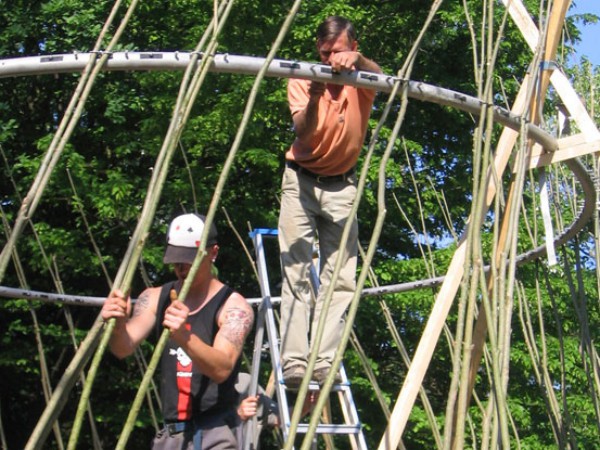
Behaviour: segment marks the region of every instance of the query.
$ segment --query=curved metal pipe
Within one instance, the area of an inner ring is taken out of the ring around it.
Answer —
[[[270,64],[266,74],[271,77],[298,78],[341,84],[346,84],[390,93],[395,83],[408,83],[408,97],[415,99],[453,107],[477,116],[480,112],[483,101],[473,96],[418,81],[404,80],[393,76],[359,71],[340,73],[333,73],[328,65],[274,59]],[[20,76],[77,72],[83,70],[92,53],[74,53],[42,56],[34,56],[0,60],[0,78]],[[184,70],[190,62],[191,52],[113,52],[106,61],[103,70],[116,71]],[[266,58],[224,54],[219,54],[214,57],[210,70],[214,72],[256,75],[264,64]],[[551,134],[528,122],[525,126],[527,136],[539,144],[547,151],[555,151],[559,148],[557,141]],[[517,131],[521,130],[522,118],[499,106],[494,106],[494,121]]]

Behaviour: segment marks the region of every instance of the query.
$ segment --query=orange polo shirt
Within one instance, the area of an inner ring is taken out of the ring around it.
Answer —
[[[309,146],[304,146],[296,139],[286,154],[286,159],[294,161],[304,168],[321,175],[338,175],[346,172],[355,166],[364,141],[371,111],[376,91],[345,85],[337,99],[333,99],[327,89],[319,101],[318,112],[318,123]],[[288,84],[288,99],[292,116],[305,108],[309,100],[308,89],[309,80],[289,79]]]

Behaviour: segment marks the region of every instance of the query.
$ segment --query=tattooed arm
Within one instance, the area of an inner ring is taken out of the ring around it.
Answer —
[[[253,325],[254,317],[253,309],[247,302],[245,298],[235,291],[226,301],[219,312],[217,321],[219,328],[213,346],[208,345],[197,336],[184,329],[179,329],[172,332],[172,337],[185,351],[189,357],[193,360],[200,372],[207,376],[217,383],[222,383],[229,377],[242,351],[245,340]],[[177,307],[180,303],[175,301],[172,307]]]
[[[157,304],[160,293],[160,288],[149,288],[144,291],[137,300],[133,311],[133,315],[129,318],[129,313],[131,309],[131,305],[129,297],[124,295],[123,292],[117,289],[108,297],[103,306],[101,314],[105,321],[115,317],[116,323],[109,344],[111,352],[119,358],[123,358],[132,354],[143,339],[145,339],[152,329],[156,319],[156,314]]]

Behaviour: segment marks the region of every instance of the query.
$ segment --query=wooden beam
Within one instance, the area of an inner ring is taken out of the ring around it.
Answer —
[[[541,146],[535,145],[532,152],[532,156],[530,162],[530,168],[534,168],[546,166],[551,164],[586,155],[592,153],[600,152],[600,138],[595,140],[591,141],[582,133],[560,139],[558,140],[559,146],[559,150],[551,153],[545,152]]]

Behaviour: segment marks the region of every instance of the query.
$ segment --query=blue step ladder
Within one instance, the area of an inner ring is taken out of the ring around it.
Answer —
[[[273,306],[280,303],[280,298],[272,298],[265,254],[264,239],[277,238],[277,229],[258,228],[249,233],[254,245],[262,301],[258,307],[251,376],[250,392],[256,392],[258,385],[259,367],[264,351],[269,351],[273,370],[274,386],[278,408],[279,422],[284,441],[288,439],[291,422],[290,417],[290,406],[288,402],[288,391],[293,391],[284,383],[280,354],[280,341]],[[338,415],[343,419],[343,423],[321,423],[317,426],[316,435],[322,435],[326,440],[333,435],[348,435],[350,446],[353,450],[368,450],[352,394],[349,381],[342,363],[339,373],[341,381],[332,387],[331,394],[336,393],[339,401],[339,410]],[[255,417],[245,425],[244,438],[244,450],[255,450],[258,446],[259,428]],[[311,270],[311,281],[314,287],[318,287],[318,276],[314,264]],[[306,423],[299,423],[297,429],[297,434],[305,434],[310,426]],[[318,383],[310,381],[309,392],[318,392],[320,388]],[[263,342],[265,329],[267,333],[267,343]],[[312,446],[316,448],[316,439]]]

